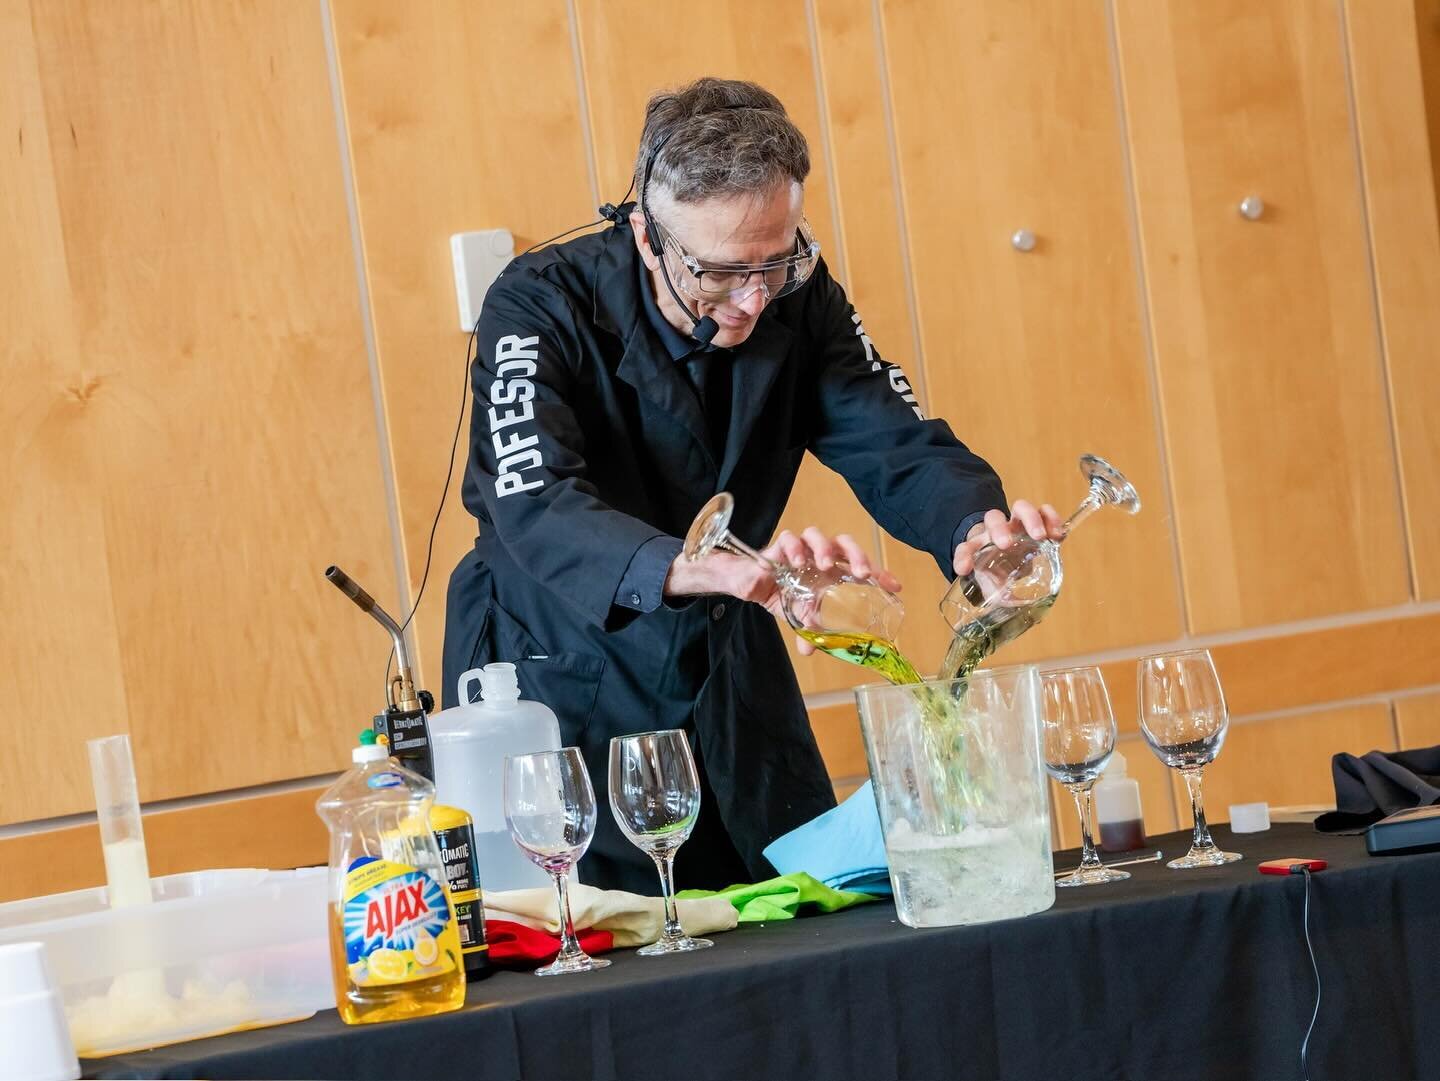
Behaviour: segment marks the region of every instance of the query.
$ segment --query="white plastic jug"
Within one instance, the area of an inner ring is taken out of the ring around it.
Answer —
[[[483,890],[490,891],[552,886],[548,875],[531,862],[511,839],[502,804],[505,756],[560,749],[561,739],[557,716],[542,703],[520,700],[515,664],[500,662],[464,672],[458,680],[458,706],[437,713],[429,719],[438,803],[462,808],[473,818],[477,861]],[[472,702],[471,685],[478,681],[483,702]]]

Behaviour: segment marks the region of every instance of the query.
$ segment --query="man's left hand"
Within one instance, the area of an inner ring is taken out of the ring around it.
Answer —
[[[1004,513],[998,509],[987,512],[983,521],[975,525],[968,534],[966,540],[956,547],[952,564],[957,575],[968,575],[973,569],[974,554],[987,544],[993,543],[1000,548],[1008,548],[1019,535],[1026,534],[1036,540],[1060,540],[1063,535],[1063,521],[1053,506],[1047,503],[1037,507],[1027,500],[1017,500],[1013,505],[1011,516],[1007,519]]]

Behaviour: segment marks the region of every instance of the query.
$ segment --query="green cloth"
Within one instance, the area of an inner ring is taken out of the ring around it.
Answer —
[[[721,891],[685,890],[675,895],[681,899],[723,896],[737,909],[739,924],[793,919],[803,906],[812,906],[822,913],[828,913],[878,899],[870,894],[832,889],[805,872],[796,872],[758,883],[733,885]]]

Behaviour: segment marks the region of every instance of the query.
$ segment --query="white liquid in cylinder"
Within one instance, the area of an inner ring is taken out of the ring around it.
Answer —
[[[116,908],[152,903],[152,896],[146,849],[143,839],[135,838],[110,843],[103,846],[103,853],[108,889],[109,907]]]

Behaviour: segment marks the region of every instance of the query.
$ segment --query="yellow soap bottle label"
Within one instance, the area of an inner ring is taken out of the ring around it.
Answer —
[[[357,987],[392,985],[441,975],[456,968],[460,951],[453,914],[444,887],[429,874],[405,864],[367,856],[353,861],[347,871],[343,907],[345,946],[349,980]]]

